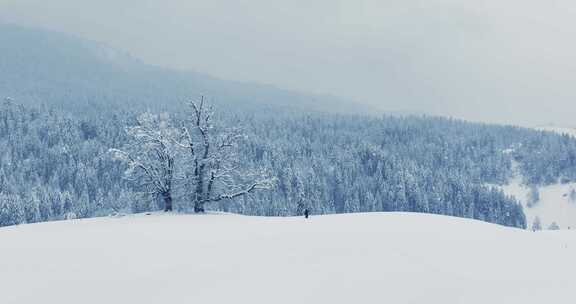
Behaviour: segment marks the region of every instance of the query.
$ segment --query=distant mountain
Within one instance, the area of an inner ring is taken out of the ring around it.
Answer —
[[[216,103],[238,106],[245,108],[280,107],[287,109],[302,109],[316,111],[345,112],[362,113],[370,110],[365,107],[360,107],[355,103],[334,97],[300,93],[281,89],[271,86],[223,80],[191,71],[179,71],[148,65],[128,55],[101,44],[60,33],[20,27],[13,25],[0,24],[0,99],[8,97],[25,104],[45,103],[51,105],[80,110],[105,106],[125,106],[129,108],[138,108],[173,109],[187,99],[205,95]]]

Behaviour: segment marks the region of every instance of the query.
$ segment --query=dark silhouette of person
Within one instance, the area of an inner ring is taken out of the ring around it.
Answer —
[[[307,220],[309,217],[309,210],[306,208],[304,211],[304,215]]]

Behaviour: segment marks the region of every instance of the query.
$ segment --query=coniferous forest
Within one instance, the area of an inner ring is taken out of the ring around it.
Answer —
[[[268,191],[258,191],[238,199],[226,199],[205,205],[207,209],[253,215],[286,216],[299,214],[306,207],[314,214],[385,211],[425,212],[472,218],[505,225],[525,228],[526,221],[522,208],[516,200],[485,184],[505,184],[511,173],[512,161],[518,161],[526,183],[541,184],[554,183],[560,180],[576,180],[576,140],[565,136],[514,127],[479,124],[433,117],[376,117],[289,111],[242,112],[226,110],[217,112],[215,121],[223,127],[241,128],[244,135],[237,145],[237,163],[244,168],[263,168],[275,181]],[[162,208],[160,198],[142,193],[126,176],[127,165],[111,156],[110,149],[124,146],[129,141],[127,129],[137,123],[138,112],[108,110],[97,115],[74,115],[45,106],[24,106],[7,99],[0,107],[0,225],[4,225],[158,210]],[[192,211],[191,201],[183,185],[175,189],[174,208],[181,211]],[[188,118],[185,112],[164,114],[173,126],[179,126]]]
[[[160,192],[153,193],[133,179],[130,173],[134,164],[115,156],[113,151],[126,151],[136,138],[131,130],[142,125],[141,117],[162,117],[162,123],[173,137],[166,144],[182,144],[185,138],[183,131],[193,117],[185,98],[200,99],[198,92],[206,92],[215,107],[210,128],[217,139],[228,130],[234,130],[233,144],[223,146],[233,148],[227,155],[229,162],[209,161],[212,169],[227,166],[228,172],[257,172],[260,177],[267,177],[264,189],[236,184],[243,174],[230,174],[224,177],[230,191],[198,202],[198,193],[190,190],[198,175],[189,169],[194,160],[182,149],[173,150],[174,172],[170,190],[171,208],[185,212],[213,210],[253,215],[286,216],[301,214],[306,208],[315,214],[386,211],[424,212],[471,218],[525,229],[526,219],[520,203],[491,186],[506,184],[517,167],[528,185],[545,185],[576,180],[576,140],[570,137],[518,127],[473,123],[451,119],[416,115],[398,116],[355,114],[351,107],[342,107],[337,111],[328,111],[330,97],[308,96],[263,86],[250,86],[143,65],[138,61],[115,54],[111,61],[108,49],[63,35],[0,25],[2,36],[0,64],[0,96],[7,97],[0,103],[0,226],[74,218],[83,218],[166,209]],[[132,146],[131,153],[143,152]],[[238,195],[248,190],[250,195]],[[309,103],[313,109],[304,109]]]

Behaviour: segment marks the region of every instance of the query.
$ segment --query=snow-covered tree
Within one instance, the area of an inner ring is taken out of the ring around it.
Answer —
[[[25,223],[26,219],[26,215],[24,209],[23,200],[19,197],[15,195],[7,195],[0,193],[0,227],[3,226],[15,225]]]
[[[540,186],[547,183],[556,183],[560,178],[576,181],[575,162],[576,140],[520,128],[474,124],[434,118],[375,118],[265,110],[246,112],[240,106],[219,111],[217,122],[211,129],[211,142],[242,124],[244,137],[239,131],[235,147],[229,150],[237,169],[235,184],[248,186],[259,177],[257,168],[263,168],[278,180],[278,186],[268,191],[252,191],[250,195],[232,201],[225,199],[210,205],[211,209],[254,215],[295,215],[302,195],[308,208],[318,214],[363,211],[407,211],[428,212],[473,218],[511,226],[526,228],[526,219],[520,204],[514,199],[483,184],[504,184],[511,175],[511,161],[516,160],[527,184]],[[0,101],[0,193],[15,197],[34,222],[36,205],[25,207],[33,189],[38,189],[40,221],[60,219],[71,211],[79,217],[154,210],[166,206],[162,194],[150,199],[151,187],[134,188],[146,182],[142,172],[129,176],[134,183],[125,178],[126,164],[104,156],[103,152],[114,146],[134,156],[144,152],[132,151],[131,146],[144,150],[126,130],[126,126],[137,125],[137,115],[116,108],[102,107],[96,111],[73,115],[47,106],[27,107]],[[183,135],[182,112],[171,115],[174,134],[165,144],[175,146],[172,192],[175,208],[193,208],[196,185],[194,181],[194,162]],[[186,126],[202,152],[202,137],[190,121]],[[205,165],[204,184],[205,189],[212,165]],[[508,154],[499,153],[510,146],[512,142],[516,149]],[[154,154],[138,159],[142,164],[150,157],[158,164]],[[226,188],[221,185],[217,193],[232,194]]]
[[[90,217],[93,213],[93,207],[91,204],[88,193],[87,189],[84,189],[79,197],[76,198],[74,212],[78,218],[85,218]]]
[[[40,221],[41,217],[40,212],[40,200],[35,190],[33,190],[30,197],[24,200],[24,210],[27,224],[28,223],[35,223],[39,221]]]
[[[569,197],[572,202],[576,202],[576,189],[571,189],[569,196]]]
[[[530,191],[528,195],[527,206],[531,208],[532,207],[536,205],[540,200],[540,194],[537,186],[535,185],[533,185],[530,189]]]
[[[536,216],[533,222],[532,227],[532,231],[538,231],[542,230],[542,226],[540,218],[537,216]]]
[[[70,192],[66,191],[64,192],[63,192],[61,196],[62,204],[62,209],[63,215],[65,219],[74,219],[77,217],[75,212],[74,211],[74,205],[72,196]]]
[[[239,163],[238,148],[244,136],[239,128],[225,128],[221,126],[216,126],[213,122],[214,114],[213,107],[208,105],[203,96],[198,103],[193,101],[189,102],[191,113],[186,123],[182,128],[179,145],[186,153],[187,157],[184,172],[186,179],[185,184],[186,194],[190,199],[193,205],[194,212],[204,212],[206,204],[225,200],[229,200],[247,195],[257,190],[270,189],[274,184],[274,178],[269,177],[263,170],[245,168]]]
[[[173,211],[173,193],[175,180],[176,160],[178,151],[175,146],[175,140],[177,137],[177,130],[172,127],[170,122],[170,118],[168,114],[155,115],[150,113],[145,113],[137,117],[137,125],[127,129],[130,141],[124,150],[116,149],[112,149],[111,151],[116,159],[123,161],[128,165],[125,175],[132,181],[133,181],[138,189],[146,193],[155,197],[161,197],[164,203],[164,211]]]
[[[559,225],[555,222],[552,222],[548,229],[549,230],[558,230],[560,229]]]

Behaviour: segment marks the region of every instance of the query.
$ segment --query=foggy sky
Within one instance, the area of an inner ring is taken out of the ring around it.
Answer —
[[[413,111],[454,116],[474,120],[531,125],[553,124],[576,127],[576,2],[569,0],[334,0],[293,0],[289,1],[253,0],[0,0],[0,20],[71,33],[127,51],[149,63],[184,69],[191,69],[227,79],[272,84],[283,88],[337,95],[373,105],[388,111]]]

